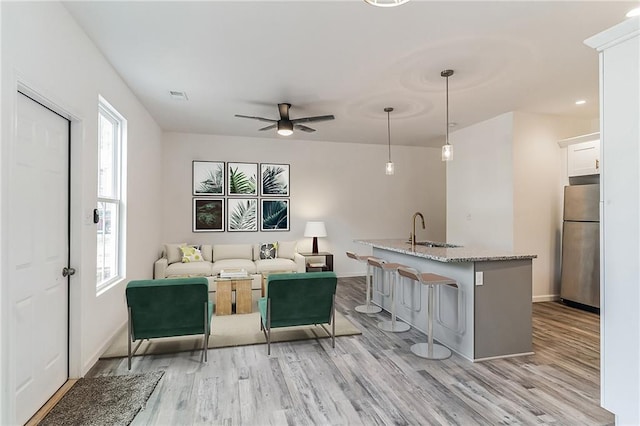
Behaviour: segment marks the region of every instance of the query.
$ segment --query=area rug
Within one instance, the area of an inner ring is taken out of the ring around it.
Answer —
[[[236,314],[224,316],[214,316],[212,320],[212,331],[209,341],[209,348],[215,348],[239,346],[258,344],[266,344],[264,335],[260,329],[259,312],[247,314]],[[135,355],[142,355],[169,353],[200,350],[202,346],[202,336],[183,336],[179,337],[156,339],[143,342]],[[271,334],[272,342],[279,342],[323,338],[331,337],[322,327],[311,325],[273,329]],[[111,345],[106,351],[101,358],[127,357],[127,334],[125,326],[118,334]],[[336,311],[336,336],[356,335],[362,333],[351,322],[340,313]],[[329,331],[329,326],[325,325]]]
[[[71,388],[44,418],[38,425],[42,426],[77,425],[89,426],[118,425],[129,425],[144,406],[164,373],[163,371],[119,376],[107,376],[92,378],[83,378],[77,381]]]

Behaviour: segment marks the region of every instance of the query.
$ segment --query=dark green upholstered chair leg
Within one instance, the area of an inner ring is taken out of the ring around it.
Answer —
[[[203,343],[204,361],[208,363],[208,344],[210,332],[209,315],[208,316],[209,310],[208,302],[204,302],[204,322],[205,326]]]
[[[332,334],[332,348],[335,348],[335,293],[333,296],[332,306],[331,317],[332,331],[331,336]]]
[[[131,306],[128,309],[128,322],[127,326],[128,334],[128,370],[131,370],[132,357],[138,349],[144,339],[140,339],[132,352],[131,348],[133,340],[133,324],[131,318]]]
[[[260,313],[260,328],[264,335],[267,342],[267,354],[270,355],[271,319],[271,301],[268,297],[266,300],[266,316]]]
[[[131,309],[129,306],[128,311],[128,318],[127,327],[128,335],[127,339],[128,343],[128,370],[131,370],[131,351],[132,335],[131,326],[132,328],[131,315]]]

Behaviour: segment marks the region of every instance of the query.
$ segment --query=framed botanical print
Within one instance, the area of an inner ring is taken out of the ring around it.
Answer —
[[[224,199],[202,198],[193,198],[193,232],[219,232],[224,231]]]
[[[258,196],[258,163],[247,163],[229,162],[227,165],[227,194],[230,196]]]
[[[192,161],[192,177],[193,195],[199,196],[208,195],[224,195],[225,187],[225,162],[207,161]]]
[[[261,163],[260,167],[261,179],[261,196],[267,197],[271,196],[276,197],[288,197],[290,194],[290,187],[289,172],[290,166],[287,164],[279,164]]]
[[[258,231],[258,198],[229,198],[227,201],[227,230],[231,232],[246,231]]]
[[[261,199],[261,231],[289,231],[289,199]]]

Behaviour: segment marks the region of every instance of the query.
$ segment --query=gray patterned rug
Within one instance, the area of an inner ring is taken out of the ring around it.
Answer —
[[[73,425],[94,426],[117,425],[129,425],[144,406],[164,373],[163,371],[149,373],[79,379],[38,425],[44,426]]]

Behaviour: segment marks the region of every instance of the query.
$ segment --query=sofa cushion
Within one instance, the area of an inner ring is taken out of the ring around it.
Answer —
[[[183,246],[180,247],[182,254],[182,263],[197,262],[203,262],[203,258],[201,253],[199,249],[193,246]]]
[[[167,266],[165,274],[167,278],[174,277],[188,277],[209,276],[212,274],[211,270],[212,264],[208,262],[191,262],[187,263],[177,262]]]
[[[212,246],[210,245],[202,245],[200,248],[203,260],[207,262],[212,262]]]
[[[220,245],[213,245],[213,254],[212,258],[213,262],[217,262],[221,260],[230,259],[244,259],[250,262],[253,258],[253,249],[251,244],[224,244]]]
[[[276,259],[278,252],[278,242],[272,243],[261,243],[259,251],[259,259]]]
[[[287,242],[283,241],[278,241],[278,253],[277,257],[280,258],[289,259],[294,260],[297,246],[297,241],[291,241]]]
[[[256,260],[255,263],[257,273],[265,272],[278,271],[290,271],[294,272],[297,270],[297,266],[295,262],[289,259],[275,258],[277,259],[272,259]]]
[[[246,270],[250,274],[256,274],[256,266],[254,262],[248,259],[223,259],[217,261],[213,263],[211,270],[211,275],[218,275],[222,269],[242,269]]]

